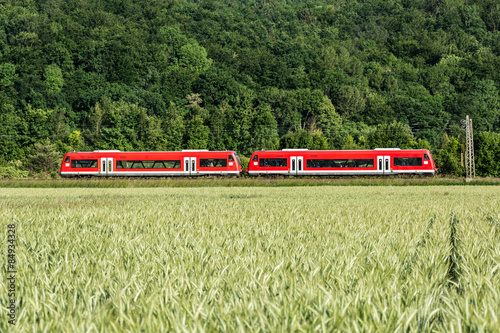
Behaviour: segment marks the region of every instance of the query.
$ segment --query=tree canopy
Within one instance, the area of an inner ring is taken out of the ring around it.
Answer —
[[[461,142],[461,120],[468,114],[474,120],[474,132],[500,133],[500,8],[494,0],[451,1],[321,0],[237,0],[173,0],[59,1],[33,0],[17,1],[7,0],[0,4],[0,164],[18,160],[29,161],[34,145],[49,139],[60,153],[73,149],[107,148],[133,150],[146,149],[176,150],[185,148],[233,149],[245,155],[256,149],[273,149],[301,145],[317,149],[430,146],[434,150],[448,151],[442,144],[444,135]]]

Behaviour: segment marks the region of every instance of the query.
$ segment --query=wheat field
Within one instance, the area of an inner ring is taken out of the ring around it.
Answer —
[[[214,331],[235,332],[302,331],[341,332],[500,332],[500,187],[485,186],[367,187],[324,187],[252,188],[142,188],[2,189],[0,195],[0,220],[5,231],[0,243],[3,267],[7,258],[7,224],[16,224],[17,290],[16,325],[9,325],[7,315],[7,280],[0,280],[0,298],[3,313],[0,331],[35,332],[193,332]]]

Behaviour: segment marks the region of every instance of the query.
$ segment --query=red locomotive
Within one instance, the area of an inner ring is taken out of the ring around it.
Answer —
[[[72,152],[65,154],[59,174],[64,177],[79,176],[188,176],[211,175],[240,175],[242,168],[240,159],[236,152],[230,151],[186,150],[175,152],[122,152],[118,150],[98,150],[91,152]]]
[[[373,150],[312,151],[307,149],[284,149],[280,151],[257,151],[252,154],[249,164],[248,173],[252,175],[304,175],[327,176],[358,175],[384,175],[407,174],[426,174],[433,175],[437,170],[429,150],[418,149],[414,150],[402,150],[398,148],[381,148]]]

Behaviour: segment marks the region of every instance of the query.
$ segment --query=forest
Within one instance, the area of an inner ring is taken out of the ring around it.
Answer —
[[[500,177],[500,6],[497,0],[218,0],[115,0],[101,1],[79,0],[0,0],[0,178],[56,171],[63,153],[74,150],[117,149],[130,151],[195,149],[234,150],[247,158],[253,150],[292,148],[327,149],[430,148],[441,173],[462,176],[461,155],[464,148],[463,120],[467,114],[473,119],[477,175]]]

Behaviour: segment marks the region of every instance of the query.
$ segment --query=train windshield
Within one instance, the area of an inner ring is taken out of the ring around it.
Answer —
[[[240,167],[242,166],[241,160],[237,153],[236,152],[234,153],[238,162]]]

